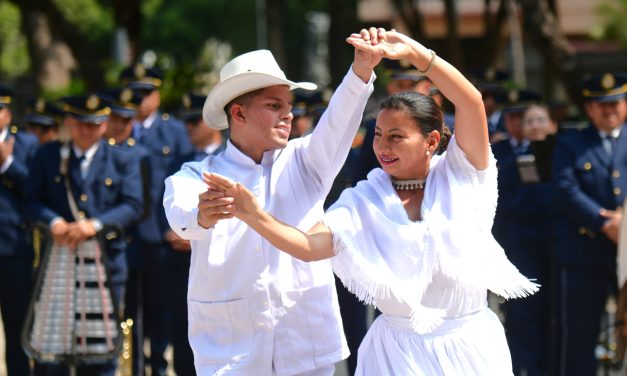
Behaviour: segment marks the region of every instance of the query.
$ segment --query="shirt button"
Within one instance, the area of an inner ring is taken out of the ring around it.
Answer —
[[[615,178],[619,178],[620,176],[620,171],[616,170],[615,169],[612,173],[612,176]]]
[[[85,194],[81,194],[80,197],[80,201],[85,202],[88,200],[88,196]]]
[[[618,187],[614,187],[613,192],[615,196],[619,196],[621,193],[622,192],[620,188]]]

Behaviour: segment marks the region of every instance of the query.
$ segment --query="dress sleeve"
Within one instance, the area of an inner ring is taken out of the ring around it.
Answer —
[[[491,229],[495,214],[498,196],[496,160],[490,150],[489,165],[485,170],[479,170],[472,165],[466,155],[457,142],[454,135],[450,141],[444,159],[440,179],[445,179],[449,188],[450,200],[455,201],[455,208],[465,208],[461,211],[471,217],[478,216],[476,223]]]

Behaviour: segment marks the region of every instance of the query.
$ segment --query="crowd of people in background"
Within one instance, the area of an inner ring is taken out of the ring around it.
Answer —
[[[13,124],[11,108],[15,98],[11,89],[0,85],[0,286],[0,305],[4,326],[8,375],[56,375],[65,372],[63,365],[31,364],[21,345],[21,334],[41,256],[34,249],[30,231],[34,223],[45,223],[55,243],[73,246],[100,233],[105,227],[114,225],[120,236],[106,242],[107,262],[113,294],[122,316],[133,318],[134,374],[142,375],[149,366],[152,375],[164,375],[168,366],[165,356],[166,347],[173,346],[173,368],[178,375],[195,375],[194,358],[188,337],[188,292],[192,245],[170,228],[163,204],[166,179],[177,172],[185,162],[200,161],[224,151],[230,138],[226,126],[208,126],[202,114],[208,96],[190,92],[182,97],[178,115],[160,112],[160,97],[163,75],[157,68],[136,64],[121,71],[118,88],[55,100],[36,99],[29,101],[23,124]],[[513,88],[506,72],[487,69],[466,75],[482,95],[492,151],[498,171],[498,200],[492,234],[521,273],[541,286],[539,292],[527,299],[507,301],[500,306],[515,375],[594,375],[598,366],[597,349],[606,300],[617,291],[616,274],[617,246],[627,185],[627,135],[622,129],[627,116],[627,75],[616,71],[593,74],[581,82],[581,123],[566,123],[541,96],[526,88]],[[337,162],[338,177],[328,182],[330,191],[324,206],[329,208],[346,188],[353,187],[380,166],[373,149],[376,113],[366,112],[356,135],[346,146],[348,158]],[[370,101],[409,91],[432,98],[440,107],[445,133],[455,135],[456,124],[447,99],[427,75],[402,60],[384,60],[380,80],[386,81],[385,92]],[[296,90],[290,106],[292,114],[290,139],[306,138],[313,133],[329,100],[328,92]],[[342,323],[351,355],[348,359],[349,373],[355,372],[357,349],[369,326],[366,306],[336,282]],[[80,218],[69,209],[60,155],[65,147],[69,152],[69,181]],[[114,375],[116,360],[104,364],[83,366],[78,371]],[[149,356],[143,352],[145,341],[149,346]],[[369,75],[359,78],[369,85]]]

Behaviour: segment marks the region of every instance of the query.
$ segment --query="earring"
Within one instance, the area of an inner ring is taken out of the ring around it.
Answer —
[[[426,155],[430,155],[430,151],[428,149],[426,152]]]

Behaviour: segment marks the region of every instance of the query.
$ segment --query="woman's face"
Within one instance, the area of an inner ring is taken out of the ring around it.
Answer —
[[[556,126],[550,118],[546,109],[538,106],[532,106],[525,111],[522,120],[523,136],[530,141],[543,141],[548,135],[556,132]]]
[[[439,133],[435,131],[431,132],[427,138],[423,136],[419,127],[406,111],[400,110],[383,109],[379,112],[375,129],[375,135],[373,143],[373,148],[379,162],[386,173],[397,179],[424,179],[428,171],[429,160],[439,141]]]

